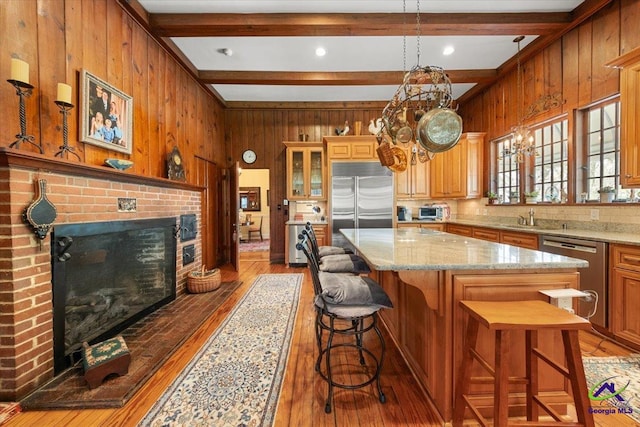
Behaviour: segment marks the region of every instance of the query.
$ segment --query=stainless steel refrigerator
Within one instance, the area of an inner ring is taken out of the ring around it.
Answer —
[[[387,168],[382,166],[377,162],[332,162],[331,167],[331,213],[330,218],[332,225],[332,245],[347,247],[351,246],[339,231],[340,229],[355,228],[390,228],[393,224],[394,205],[393,207],[394,187],[392,172]]]

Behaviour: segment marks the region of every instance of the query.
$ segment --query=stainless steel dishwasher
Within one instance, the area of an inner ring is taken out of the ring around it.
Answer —
[[[547,252],[585,260],[589,262],[589,267],[579,269],[580,275],[580,287],[582,291],[591,290],[597,292],[598,297],[596,311],[594,315],[589,320],[594,324],[603,327],[607,327],[607,300],[608,296],[607,271],[607,243],[604,242],[557,236],[545,235],[541,235],[539,251]],[[592,303],[580,301],[579,306],[578,314],[586,315]]]

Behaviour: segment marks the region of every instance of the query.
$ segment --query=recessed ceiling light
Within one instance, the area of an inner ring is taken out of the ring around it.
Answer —
[[[315,52],[317,57],[318,56],[321,57],[326,55],[326,50],[322,47],[318,47]]]
[[[453,54],[455,50],[456,49],[452,46],[446,46],[443,50],[443,55],[447,56]]]
[[[219,48],[221,49],[217,49],[217,52],[226,56],[231,56],[233,55],[233,51],[229,48]]]

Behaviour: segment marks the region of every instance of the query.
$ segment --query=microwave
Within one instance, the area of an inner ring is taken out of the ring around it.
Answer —
[[[418,220],[424,220],[443,221],[449,218],[449,210],[448,206],[423,206],[418,208]]]

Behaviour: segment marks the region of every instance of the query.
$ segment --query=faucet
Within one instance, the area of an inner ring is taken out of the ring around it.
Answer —
[[[524,216],[520,215],[518,217],[518,225],[527,225],[527,222]]]
[[[534,212],[533,208],[531,208],[529,212],[529,224],[530,226],[534,226],[535,225]]]

